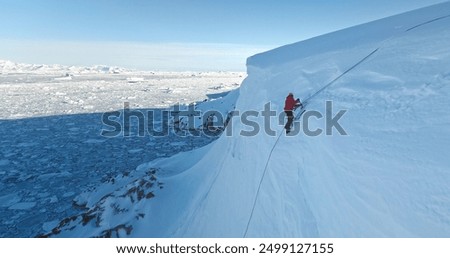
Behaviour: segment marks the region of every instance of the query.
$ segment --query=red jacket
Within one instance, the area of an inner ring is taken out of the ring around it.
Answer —
[[[292,95],[290,95],[286,97],[285,105],[284,110],[287,111],[292,111],[294,108],[298,103],[294,98]]]

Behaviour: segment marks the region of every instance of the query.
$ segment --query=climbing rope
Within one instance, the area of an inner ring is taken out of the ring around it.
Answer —
[[[358,66],[379,50],[379,48],[377,48],[374,50],[355,64],[342,73],[337,77],[321,88],[313,94],[304,100],[305,102],[309,102],[308,101],[316,96],[324,90],[333,84],[342,77],[349,72]]]
[[[282,133],[280,132],[278,137],[270,152],[266,163],[265,166],[263,174],[260,180],[256,194],[253,205],[252,206],[252,210],[249,219],[247,223],[246,229],[243,237],[245,238],[247,235],[250,224],[253,216],[256,205],[261,187],[261,186],[266,174],[269,162],[271,159],[272,154],[279,141],[279,140],[281,137]]]

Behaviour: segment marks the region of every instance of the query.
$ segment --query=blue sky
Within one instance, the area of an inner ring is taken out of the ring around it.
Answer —
[[[410,10],[441,2],[443,0],[370,0],[332,0],[298,1],[236,0],[99,0],[0,0],[0,59],[31,63],[56,63],[70,65],[91,65],[98,64],[113,65],[146,70],[245,70],[245,59],[252,54],[326,33]]]

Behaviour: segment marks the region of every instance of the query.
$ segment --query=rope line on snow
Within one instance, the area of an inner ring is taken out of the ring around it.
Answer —
[[[279,141],[279,140],[281,137],[282,134],[281,131],[277,139],[270,152],[266,163],[265,166],[262,177],[261,178],[258,186],[251,213],[249,219],[247,223],[246,229],[244,234],[244,238],[247,236],[248,230],[253,216],[256,205],[261,187],[263,181],[265,177],[265,175],[267,171],[268,165],[271,159],[272,154]]]
[[[427,21],[412,27],[404,31],[407,32],[408,32],[412,30],[427,24],[443,19],[448,18],[450,17],[450,15],[445,15],[447,16],[442,16],[434,19],[432,20]]]
[[[377,48],[374,50],[358,62],[352,66],[342,73],[337,77],[324,86],[313,94],[304,100],[306,102],[322,92],[324,90],[333,84],[342,77],[349,72],[358,66],[362,63],[379,50],[379,48]]]

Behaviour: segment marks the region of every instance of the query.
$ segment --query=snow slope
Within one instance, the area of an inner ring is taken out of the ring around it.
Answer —
[[[450,237],[450,162],[448,155],[450,148],[450,116],[448,109],[450,96],[450,2],[441,4],[339,31],[256,55],[248,59],[248,76],[243,82],[236,105],[238,111],[261,111],[269,101],[278,114],[282,112],[285,96],[291,91],[304,100],[357,64],[361,62],[319,94],[308,100],[308,110],[318,111],[325,116],[327,112],[325,102],[331,100],[334,115],[340,110],[347,110],[340,123],[348,135],[343,136],[334,128],[331,135],[308,136],[303,133],[293,136],[285,136],[276,116],[271,118],[271,128],[277,132],[272,137],[262,131],[252,137],[239,135],[249,129],[237,116],[232,121],[232,136],[223,135],[220,139],[200,149],[141,165],[129,179],[120,179],[121,183],[101,186],[113,194],[88,207],[96,222],[81,223],[83,216],[68,223],[62,223],[54,231],[56,236],[80,236],[185,237]],[[148,195],[149,188],[143,189],[140,199],[133,195],[139,177],[145,186],[150,174],[155,176],[154,181],[163,184],[163,188],[153,188],[151,198],[142,198]],[[312,130],[319,128],[325,130],[325,119],[310,117],[308,126]],[[260,115],[252,118],[263,129],[265,119]]]

